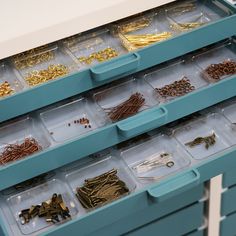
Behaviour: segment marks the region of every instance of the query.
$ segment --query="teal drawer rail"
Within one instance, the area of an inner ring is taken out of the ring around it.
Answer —
[[[236,7],[222,0],[216,2],[231,12],[230,16],[221,19],[203,26],[190,32],[184,33],[162,42],[154,44],[148,47],[141,49],[134,53],[130,53],[93,67],[89,69],[82,70],[66,77],[26,90],[0,100],[0,107],[2,111],[8,111],[0,113],[0,122],[26,113],[78,94],[101,85],[128,75],[145,69],[190,52],[197,49],[235,35],[236,33],[236,28],[231,26],[236,25]]]
[[[235,170],[231,170],[229,171],[225,173],[224,172],[223,178],[223,182],[222,184],[224,188],[227,188],[228,187],[236,184],[236,175]]]
[[[236,211],[236,201],[235,203],[236,195],[236,187],[231,187],[233,188],[230,188],[222,194],[222,198],[221,211],[221,215],[224,216],[225,216],[231,213]]]
[[[101,150],[119,143],[132,137],[148,131],[183,117],[227,99],[236,95],[235,93],[236,79],[233,77],[221,81],[194,92],[165,104],[142,112],[137,115],[93,131],[81,137],[47,149],[28,158],[21,160],[0,168],[0,178],[5,180],[0,183],[0,189],[3,189],[43,173],[47,172]],[[219,174],[227,170],[222,167],[226,164],[217,167]],[[225,156],[230,156],[234,154],[234,151],[230,151],[230,154]],[[211,166],[212,173],[216,172],[212,166]],[[209,170],[205,172],[210,178]],[[227,91],[227,93],[222,93],[222,91]],[[13,172],[15,176],[11,176]]]
[[[234,236],[236,233],[236,224],[235,226],[236,218],[236,213],[232,214],[228,216],[224,219],[221,221],[220,228],[220,235],[223,236]]]

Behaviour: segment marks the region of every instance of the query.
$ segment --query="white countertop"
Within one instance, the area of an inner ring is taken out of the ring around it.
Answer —
[[[0,0],[0,59],[10,56],[17,53],[61,39],[108,23],[161,5],[174,0],[90,0],[22,0]]]

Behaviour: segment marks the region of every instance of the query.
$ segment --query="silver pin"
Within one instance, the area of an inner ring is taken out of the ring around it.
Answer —
[[[169,168],[173,167],[175,163],[174,164],[173,157],[168,153],[163,153],[159,154],[156,154],[152,155],[150,159],[146,160],[145,160],[134,166],[131,168],[134,170],[138,173],[141,173],[149,171],[155,168],[156,168],[160,167],[165,166]]]

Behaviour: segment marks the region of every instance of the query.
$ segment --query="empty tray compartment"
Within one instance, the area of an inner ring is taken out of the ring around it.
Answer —
[[[213,113],[203,118],[200,118],[191,122],[190,122],[182,127],[178,128],[174,131],[174,136],[182,145],[193,157],[195,159],[200,160],[209,157],[230,147],[236,143],[236,137],[232,129],[228,120],[221,115],[217,113]],[[211,136],[203,142],[202,138],[206,138]]]
[[[15,67],[19,72],[24,79],[26,85],[31,86],[35,86],[58,78],[67,76],[67,75],[72,73],[77,70],[77,65],[69,55],[56,44],[51,45],[47,45],[24,52],[16,55],[11,58],[11,60]]]
[[[219,19],[224,16],[228,14],[221,9],[215,4],[210,1],[198,1],[194,0],[192,1],[186,1],[176,2],[172,4],[171,3],[169,7],[166,8],[167,19],[168,18],[170,23],[170,27],[174,30],[178,32],[183,32],[195,29],[212,21]]]
[[[222,111],[224,115],[232,124],[236,125],[236,99],[235,101],[229,104],[222,109]]]
[[[23,88],[23,86],[16,76],[16,75],[13,70],[7,63],[3,62],[1,63],[0,64],[0,99],[18,92],[22,90]]]
[[[155,94],[153,88],[141,79],[132,78],[121,83],[114,85],[110,85],[109,87],[105,86],[105,88],[100,90],[94,94],[94,98],[97,103],[106,114],[109,119],[114,122],[127,118],[155,105],[159,102],[155,97]]]
[[[144,183],[150,181],[157,181],[166,176],[174,173],[190,165],[191,162],[189,154],[185,151],[177,141],[173,138],[164,134],[160,134],[150,140],[137,145],[130,148],[120,153],[122,157],[136,177],[139,181]]]
[[[234,41],[228,41],[224,43],[213,47],[193,57],[193,59],[197,65],[198,66],[199,66],[202,72],[201,73],[202,77],[208,81],[213,82],[217,82],[218,80],[226,78],[235,74],[236,74],[236,45]],[[226,62],[232,62],[234,65],[234,70],[232,67],[229,72],[232,72],[229,74],[222,74],[222,70],[226,69],[226,73],[228,71],[229,67],[230,66],[225,65],[224,68],[220,69],[218,67],[219,63],[223,63]]]
[[[205,80],[201,78],[200,69],[192,63],[181,60],[182,61],[175,62],[162,67],[145,75],[144,78],[153,88],[156,92],[158,99],[163,102],[185,95],[191,92],[207,85],[208,84]]]
[[[100,203],[98,201],[97,206],[93,205],[89,207],[85,207],[86,210],[91,210],[115,200],[130,193],[134,191],[136,187],[136,184],[130,172],[128,167],[120,160],[112,154],[99,159],[100,160],[95,162],[87,166],[72,172],[68,173],[66,176],[67,181],[76,196],[77,194],[77,188],[80,188],[84,186],[85,182],[89,179],[97,177],[107,172],[113,171],[117,171],[116,174],[119,180],[123,181],[128,190],[126,193],[122,194],[111,200],[109,196],[103,195],[105,190],[98,186],[99,183],[90,188],[95,191],[100,190],[96,195],[99,199],[99,196],[103,197],[107,201]],[[107,181],[109,181],[109,177],[107,177]],[[80,203],[83,204],[80,199]]]
[[[78,63],[82,66],[87,67],[91,65],[94,65],[100,62],[106,61],[110,59],[114,58],[126,52],[126,51],[119,41],[119,39],[114,36],[109,29],[105,28],[104,29],[96,30],[91,31],[80,34],[77,36],[73,36],[64,40],[64,44],[77,59]]]
[[[116,25],[115,25],[117,32],[118,36],[119,36],[122,43],[127,50],[130,51],[136,50],[152,44],[158,42],[165,40],[173,36],[173,32],[168,28],[166,24],[162,24],[162,22],[157,19],[157,14],[153,13],[147,13],[149,14],[144,14],[140,16],[133,17],[127,20],[122,20]]]
[[[56,226],[52,223],[47,223],[45,217],[39,217],[37,216],[31,219],[28,223],[22,224],[22,220],[19,216],[22,210],[27,209],[34,205],[41,205],[41,203],[47,201],[51,199],[54,193],[63,195],[61,196],[65,204],[69,209],[71,217],[72,217],[78,214],[78,210],[76,206],[76,202],[73,198],[70,192],[70,188],[58,179],[54,179],[46,183],[17,194],[10,197],[6,200],[11,211],[12,215],[17,223],[22,233],[26,235],[31,234],[50,226]],[[59,224],[72,218],[67,218],[62,220],[57,224]]]
[[[63,105],[44,112],[40,114],[40,116],[44,125],[55,142],[63,142],[70,139],[80,136],[98,128],[105,124],[100,115],[92,106],[89,101],[85,98],[80,98],[80,99]]]
[[[48,138],[44,131],[39,128],[37,121],[29,117],[27,117],[3,126],[1,126],[0,131],[0,160],[2,164],[6,164],[12,161],[18,160],[22,158],[27,157],[27,155],[24,155],[26,156],[20,158],[14,159],[15,154],[15,148],[12,148],[12,144],[22,145],[20,144],[22,144],[28,139],[32,140],[33,139],[37,142],[39,146],[40,146],[39,151],[44,149],[50,146],[50,143]],[[8,149],[8,156],[10,157],[6,158],[10,161],[3,161],[6,157],[6,152],[3,156],[3,152],[7,150],[5,149]],[[27,153],[25,149],[24,148],[25,153]],[[11,148],[9,148],[10,146],[11,144]]]

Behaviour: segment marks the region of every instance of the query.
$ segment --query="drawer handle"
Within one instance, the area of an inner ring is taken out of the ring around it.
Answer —
[[[164,107],[160,107],[156,109],[144,111],[138,114],[123,121],[118,122],[117,124],[118,132],[123,136],[127,138],[131,137],[152,129],[157,128],[166,123],[167,119],[168,112],[166,108]]]
[[[111,60],[102,64],[97,65],[90,69],[91,75],[94,80],[98,82],[104,81],[117,76],[124,75],[125,75],[125,73],[133,71],[134,72],[138,67],[140,63],[140,55],[137,53],[132,53],[125,55]]]
[[[192,169],[192,170],[182,173],[173,178],[168,181],[161,183],[155,187],[153,187],[148,190],[147,189],[148,194],[158,202],[164,201],[168,199],[186,191],[196,186],[200,183],[200,174],[198,170],[196,169]]]

